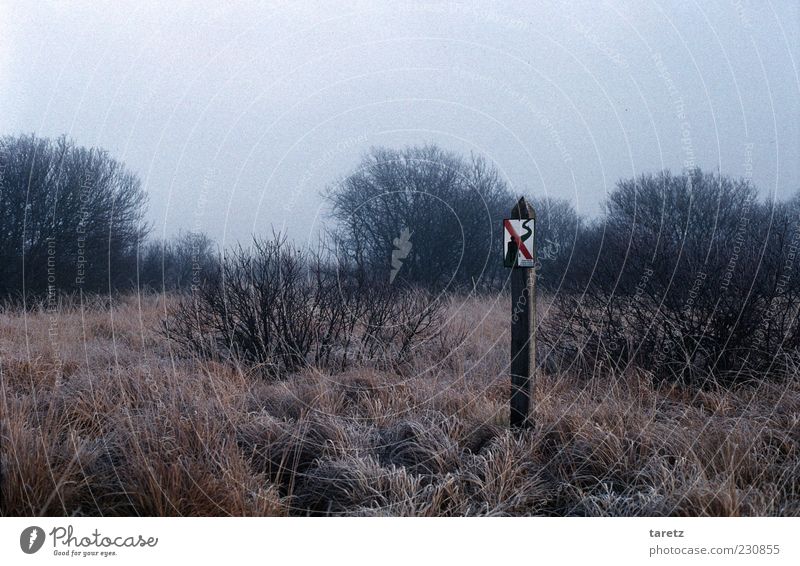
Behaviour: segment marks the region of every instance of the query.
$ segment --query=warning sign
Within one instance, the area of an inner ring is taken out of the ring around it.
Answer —
[[[534,251],[534,219],[506,219],[503,221],[504,227],[504,267],[522,267],[529,268],[535,266]]]

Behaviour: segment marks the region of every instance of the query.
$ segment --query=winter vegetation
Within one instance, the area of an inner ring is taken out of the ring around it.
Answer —
[[[764,375],[745,384],[701,389],[656,380],[651,373],[634,367],[621,371],[599,365],[590,375],[568,370],[538,375],[535,390],[535,428],[522,436],[508,429],[508,308],[504,298],[448,299],[446,327],[440,338],[426,342],[404,366],[391,369],[356,364],[340,372],[308,367],[278,379],[266,379],[256,366],[176,355],[157,329],[173,299],[152,295],[84,305],[62,304],[56,314],[57,333],[51,333],[51,314],[44,310],[27,314],[16,312],[2,315],[3,515],[415,515],[671,515],[800,515],[797,475],[800,440],[800,385],[797,378],[781,382]]]
[[[6,268],[0,278],[0,515],[610,515],[800,515],[800,272],[800,196],[786,202],[765,199],[749,181],[691,169],[676,175],[667,171],[619,181],[597,218],[582,218],[566,200],[531,197],[537,215],[538,349],[532,430],[509,429],[509,272],[502,268],[500,224],[517,197],[492,165],[479,156],[462,157],[434,146],[372,149],[354,171],[322,191],[330,209],[327,248],[303,249],[281,234],[255,234],[252,241],[221,250],[202,233],[183,233],[170,240],[151,239],[144,218],[146,200],[137,177],[103,151],[78,147],[64,138],[55,141],[24,137],[0,139],[0,254]]]

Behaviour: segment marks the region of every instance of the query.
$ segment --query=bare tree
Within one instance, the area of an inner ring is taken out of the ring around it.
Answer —
[[[109,291],[128,286],[135,280],[136,249],[146,232],[143,219],[146,197],[137,178],[103,150],[82,148],[63,137],[53,140],[30,136],[0,138],[0,257],[3,267],[0,277],[0,294],[44,294],[58,290]]]
[[[336,231],[341,251],[361,266],[389,279],[393,268],[397,271],[397,280],[433,287],[480,285],[496,280],[500,274],[496,257],[500,244],[500,223],[513,201],[506,184],[494,168],[477,156],[467,160],[434,146],[409,147],[401,151],[374,147],[364,158],[356,171],[328,189],[325,194],[332,206],[332,215],[338,223]]]

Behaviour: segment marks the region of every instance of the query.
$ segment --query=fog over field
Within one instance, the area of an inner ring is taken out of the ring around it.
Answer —
[[[151,199],[148,214],[156,235],[170,236],[180,229],[201,230],[223,244],[279,227],[301,240],[312,235],[322,222],[320,190],[358,165],[360,155],[372,146],[400,147],[429,141],[464,154],[475,152],[487,156],[518,191],[568,198],[582,215],[599,213],[603,197],[618,179],[667,168],[677,171],[690,164],[736,177],[749,176],[763,193],[786,197],[800,186],[800,77],[800,8],[796,2],[606,2],[602,3],[442,2],[255,3],[181,2],[1,2],[0,9],[0,133],[69,136],[82,146],[102,146],[140,176]]]

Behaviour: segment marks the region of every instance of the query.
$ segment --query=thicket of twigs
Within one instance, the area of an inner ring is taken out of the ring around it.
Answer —
[[[408,361],[415,348],[438,337],[441,331],[444,300],[425,291],[379,281],[350,266],[294,247],[281,235],[268,240],[255,239],[251,247],[231,250],[205,273],[203,281],[189,293],[183,294],[168,310],[163,332],[187,352],[206,358],[234,360],[256,366],[265,374],[274,377],[287,375],[309,366],[341,371],[354,364],[381,367],[395,367]]]
[[[585,372],[599,364],[620,371],[632,366],[649,372],[659,379],[704,387],[773,379],[791,379],[800,350],[800,198],[790,202],[761,201],[750,183],[694,170],[677,176],[665,172],[620,182],[608,199],[605,217],[584,228],[554,300],[551,316],[554,323],[542,329],[541,340],[549,352],[548,365]]]

